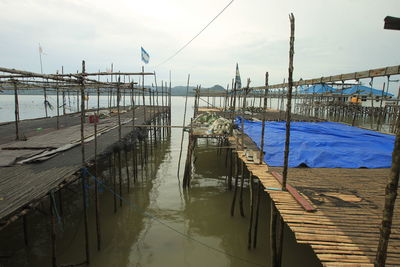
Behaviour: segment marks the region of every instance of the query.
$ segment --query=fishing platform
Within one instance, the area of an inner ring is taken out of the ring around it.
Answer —
[[[12,69],[1,68],[0,83],[3,89],[14,92],[15,121],[0,124],[0,231],[21,218],[25,244],[29,245],[28,216],[31,211],[37,210],[50,217],[52,250],[52,266],[59,266],[56,255],[56,218],[62,214],[63,206],[62,190],[72,184],[81,182],[85,228],[85,258],[82,263],[74,263],[71,267],[90,263],[90,253],[88,232],[87,197],[90,192],[88,188],[93,184],[95,198],[97,249],[101,249],[101,231],[99,217],[100,210],[98,192],[99,182],[102,176],[101,169],[109,163],[113,168],[111,177],[114,191],[120,198],[126,193],[122,191],[123,185],[128,190],[136,182],[139,168],[147,164],[148,153],[152,153],[152,145],[170,134],[170,129],[171,105],[171,97],[170,88],[163,84],[160,88],[145,88],[144,83],[144,76],[155,76],[155,73],[140,72],[136,73],[107,72],[89,73],[85,72],[85,62],[82,61],[82,73],[72,74],[41,74]],[[43,90],[46,118],[20,120],[19,92],[30,90]],[[47,110],[52,108],[48,101],[49,94],[56,95],[57,115],[51,118]],[[77,112],[66,112],[67,100],[71,97],[75,97]],[[89,97],[96,99],[95,107],[89,108]],[[132,79],[140,75],[142,84],[138,86]],[[100,106],[100,97],[107,99],[107,104]],[[117,198],[114,193],[114,213],[117,209]],[[112,78],[110,82],[99,77]],[[43,210],[43,206],[48,206],[49,212]],[[126,176],[122,174],[125,168]],[[132,164],[127,162],[132,159]],[[130,164],[134,169],[129,169]]]
[[[188,127],[189,135],[188,153],[183,186],[190,187],[192,160],[197,138],[210,138],[219,140],[217,150],[225,148],[226,162],[229,172],[226,177],[228,188],[234,191],[231,209],[232,217],[238,204],[242,216],[244,216],[242,193],[246,184],[250,193],[249,249],[251,248],[257,233],[259,201],[254,196],[258,183],[271,200],[270,223],[272,266],[279,266],[278,262],[282,262],[282,231],[284,222],[293,233],[298,243],[309,245],[323,266],[374,266],[379,241],[381,237],[382,219],[385,209],[385,198],[387,199],[388,178],[391,171],[390,167],[376,168],[329,168],[287,167],[287,183],[283,189],[283,167],[271,167],[263,160],[264,150],[268,150],[268,145],[260,153],[260,142],[252,137],[245,133],[243,124],[236,122],[237,128],[229,132],[214,134],[209,125],[196,125],[196,118],[212,115],[230,121],[234,126],[236,117],[259,122],[285,122],[288,114],[280,110],[271,105],[268,108],[268,99],[286,99],[288,95],[287,90],[282,90],[279,94],[271,90],[275,88],[288,88],[288,83],[274,86],[235,89],[225,94],[209,94],[200,91],[199,86],[195,90],[194,118]],[[386,253],[386,266],[400,266],[400,205],[397,201],[394,208],[390,237]],[[304,113],[295,106],[289,121],[306,122],[328,122],[327,118],[308,111]],[[367,78],[387,75],[389,69],[395,75],[399,75],[399,66],[360,72]],[[394,115],[382,117],[381,124],[398,124],[398,114],[396,110]],[[340,80],[353,79],[360,76],[357,72],[350,75],[341,75],[331,76],[327,81]],[[319,83],[326,78],[297,81],[296,86]],[[313,99],[335,99],[336,95],[323,93],[319,95],[313,95]],[[385,133],[389,136],[399,132],[396,127],[387,127],[395,133]],[[360,128],[338,121],[343,126],[362,130]],[[265,90],[262,94],[252,90]],[[302,95],[299,99],[308,99]],[[298,102],[300,107],[305,103]],[[201,106],[201,101],[207,105]]]

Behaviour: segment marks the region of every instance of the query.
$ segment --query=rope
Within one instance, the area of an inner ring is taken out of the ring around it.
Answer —
[[[176,233],[203,246],[222,254],[223,254],[230,257],[250,264],[258,266],[267,266],[257,263],[253,262],[247,259],[236,256],[221,249],[216,248],[207,244],[206,243],[196,239],[172,227],[155,216],[145,211],[130,201],[125,199],[106,185],[101,181],[99,180],[86,169],[88,168],[82,168],[82,172],[88,174],[93,180],[102,185],[105,189],[109,191],[118,198],[146,216],[156,221],[167,228]]]
[[[54,212],[56,215],[59,226],[60,224],[61,230],[62,232],[63,230],[63,226],[61,218],[58,211],[56,201],[54,195],[54,190],[50,191],[50,196],[53,204],[53,208]]]

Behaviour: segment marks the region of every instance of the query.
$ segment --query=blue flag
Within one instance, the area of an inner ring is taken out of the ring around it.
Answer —
[[[143,48],[142,46],[141,48],[141,58],[144,63],[148,64],[150,56],[149,55]]]
[[[242,88],[241,87],[241,81],[238,65],[238,64],[237,62],[236,69],[235,81],[236,89]]]

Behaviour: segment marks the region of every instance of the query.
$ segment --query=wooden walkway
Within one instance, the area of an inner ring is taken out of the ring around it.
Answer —
[[[297,202],[289,192],[272,190],[267,188],[281,188],[281,185],[271,172],[281,172],[281,168],[271,168],[265,164],[260,165],[246,159],[244,151],[238,150],[238,155],[251,173],[261,181],[285,222],[295,235],[297,242],[310,245],[323,265],[324,266],[373,266],[374,259],[377,249],[379,234],[379,229],[383,212],[384,195],[389,169],[371,169],[289,168],[288,183],[293,186],[316,208],[316,212],[306,212]],[[393,227],[389,245],[386,266],[400,266],[400,206],[397,200]],[[245,150],[259,151],[253,141],[246,135],[244,139]],[[231,145],[236,148],[236,137],[228,137]]]
[[[32,203],[37,201],[44,197],[51,191],[58,188],[61,185],[77,179],[77,173],[81,166],[81,148],[79,143],[77,145],[52,157],[47,160],[32,164],[16,165],[9,167],[0,168],[0,228],[4,227],[9,221],[10,217],[17,213],[29,210]],[[107,131],[102,133],[98,138],[98,149],[97,153],[100,155],[111,151],[111,147],[119,141],[118,132],[118,127],[112,127]],[[85,141],[85,157],[87,162],[94,160],[94,139]],[[166,110],[159,107],[146,107],[146,121],[151,120]],[[135,124],[144,124],[144,111],[143,107],[138,107],[135,112],[136,115]],[[42,126],[45,119],[40,119],[27,122],[32,129]],[[121,127],[122,136],[123,138],[132,132],[132,127]],[[58,130],[45,128],[43,134],[49,136],[57,136],[52,134]],[[132,113],[128,112],[121,114],[121,120],[125,120],[132,119]],[[0,131],[7,132],[8,123],[0,125]],[[31,136],[37,146],[40,135],[35,134]],[[9,144],[16,145],[15,142],[0,142],[1,146],[5,147]],[[74,138],[70,137],[63,141],[68,142]],[[75,127],[72,122],[67,124],[70,127]],[[80,120],[79,118],[75,120],[77,125]],[[116,122],[116,115],[112,119]],[[32,126],[36,122],[38,126]],[[11,133],[5,136],[13,136]],[[0,149],[0,154],[4,152]]]

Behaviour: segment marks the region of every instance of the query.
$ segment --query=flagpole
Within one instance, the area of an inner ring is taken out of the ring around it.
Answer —
[[[42,50],[39,42],[39,52],[40,64],[41,74],[43,74],[42,61],[42,56],[41,58]]]
[[[44,97],[45,114],[46,119],[48,117],[47,104],[48,103],[47,100],[47,94],[46,89],[47,88],[43,87]],[[42,59],[42,57],[41,57],[43,50],[42,52],[42,48],[39,42],[39,54],[40,64],[41,74],[43,74]]]

